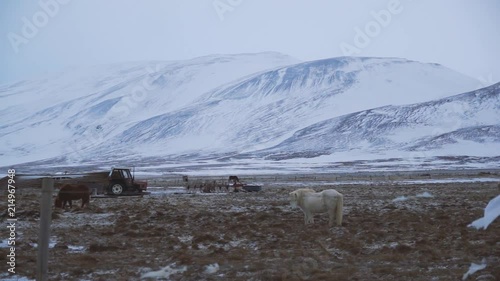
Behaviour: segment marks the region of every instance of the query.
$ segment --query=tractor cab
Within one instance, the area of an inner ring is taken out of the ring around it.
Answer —
[[[136,194],[141,193],[147,189],[147,182],[143,182],[135,181],[134,177],[131,172],[129,168],[112,168],[108,176],[109,184],[107,191],[108,194],[115,195]]]

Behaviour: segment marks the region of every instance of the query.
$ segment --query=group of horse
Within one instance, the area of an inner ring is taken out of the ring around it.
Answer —
[[[311,224],[315,222],[313,217],[315,213],[328,213],[329,217],[329,227],[333,226],[335,222],[338,226],[342,225],[343,209],[343,195],[334,189],[330,189],[317,192],[312,189],[299,189],[289,193],[289,200],[292,207],[298,207],[303,211],[304,215],[305,224]],[[82,200],[82,208],[89,204],[91,192],[87,186],[82,184],[76,185],[67,184],[61,187],[55,200],[55,207],[61,208],[65,208],[67,203],[71,209],[73,200]],[[224,188],[228,191],[228,185],[223,183],[217,184],[217,181],[199,181],[189,182],[186,176],[185,181],[187,190],[201,189],[204,192],[216,192],[217,188],[220,192]]]
[[[231,191],[231,188],[235,188],[240,184],[239,180],[237,176],[230,176],[228,181],[206,180],[197,179],[195,180],[191,180],[186,176],[182,176],[182,181],[184,186],[189,193],[197,192],[198,191],[204,193],[208,193],[227,192]],[[234,182],[231,185],[230,182]]]

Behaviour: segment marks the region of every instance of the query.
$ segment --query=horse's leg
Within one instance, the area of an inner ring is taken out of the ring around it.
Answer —
[[[329,217],[329,227],[332,227],[334,225],[335,215],[335,209],[335,208],[328,211]]]
[[[342,225],[343,211],[343,195],[340,195],[338,198],[335,211],[336,213],[336,221],[338,226],[340,226]]]
[[[82,198],[82,203],[81,208],[84,208],[85,205],[88,205],[89,199],[88,197],[84,196]]]
[[[308,211],[304,212],[305,214],[305,224],[315,223],[314,222],[314,221],[312,213]]]

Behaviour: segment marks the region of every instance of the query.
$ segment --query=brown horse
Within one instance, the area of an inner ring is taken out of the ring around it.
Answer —
[[[69,203],[69,207],[72,208],[72,200],[82,200],[82,204],[81,206],[83,209],[84,205],[89,205],[90,195],[90,189],[85,185],[75,185],[65,184],[60,190],[55,200],[55,207],[62,208],[66,207],[66,203]]]

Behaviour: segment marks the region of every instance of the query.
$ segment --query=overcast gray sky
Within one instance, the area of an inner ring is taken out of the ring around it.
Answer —
[[[10,82],[60,70],[69,66],[87,65],[126,61],[149,60],[177,60],[218,53],[239,53],[269,51],[278,51],[303,60],[311,60],[352,54],[359,56],[400,57],[426,62],[436,62],[488,83],[500,82],[500,0],[471,1],[461,0],[378,0],[374,1],[300,0],[109,0],[23,0],[23,1],[0,1],[0,83]]]

